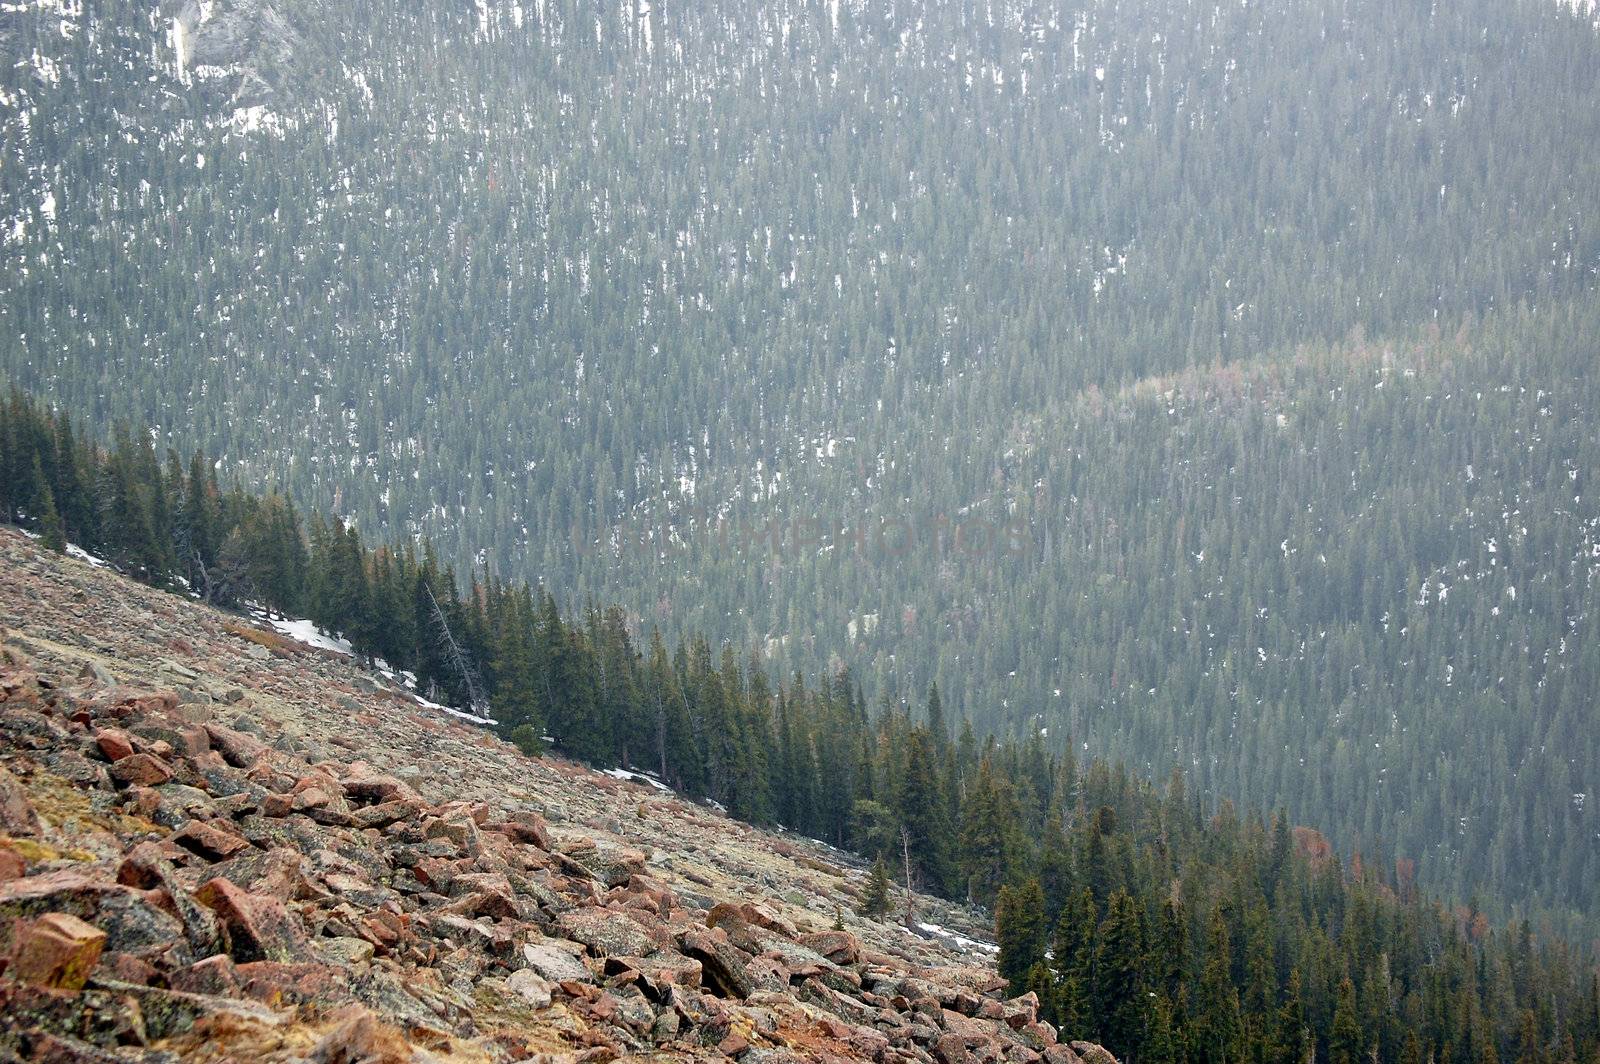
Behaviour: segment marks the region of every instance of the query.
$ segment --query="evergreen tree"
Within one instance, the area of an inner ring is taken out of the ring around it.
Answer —
[[[860,915],[871,917],[881,917],[889,912],[891,906],[889,873],[884,858],[880,854],[871,866],[862,900],[857,910]]]
[[[1120,889],[1112,896],[1107,914],[1097,933],[1094,958],[1094,1012],[1098,1023],[1097,1037],[1121,1058],[1142,1059],[1145,1039],[1150,1020],[1150,996],[1143,918],[1137,904],[1127,891]]]
[[[1363,1039],[1357,1010],[1355,989],[1351,979],[1347,976],[1339,982],[1333,1022],[1328,1039],[1328,1058],[1331,1064],[1358,1064],[1362,1057]]]
[[[997,966],[1000,975],[1017,989],[1026,986],[1030,969],[1043,961],[1047,942],[1047,925],[1043,913],[1043,893],[1036,879],[1028,879],[1017,888],[1001,887],[996,904],[996,936],[1000,949]]]

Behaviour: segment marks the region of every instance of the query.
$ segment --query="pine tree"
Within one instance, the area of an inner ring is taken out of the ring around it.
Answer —
[[[916,726],[911,731],[905,755],[905,775],[898,801],[900,821],[908,833],[912,862],[924,888],[935,893],[947,894],[953,879],[954,863],[952,857],[953,830],[947,818],[946,790],[939,772],[940,762],[935,759],[933,745],[925,729]]]
[[[1357,1010],[1355,987],[1348,975],[1339,982],[1334,1016],[1328,1039],[1330,1064],[1358,1064],[1361,1058],[1363,1045],[1362,1031]]]
[[[1098,1024],[1097,1035],[1115,1054],[1124,1059],[1142,1057],[1150,1003],[1146,969],[1147,964],[1143,917],[1136,902],[1126,891],[1119,889],[1111,898],[1107,916],[1098,929],[1094,957],[1094,1009]]]
[[[1000,948],[997,964],[998,973],[1014,987],[1020,988],[1026,985],[1029,971],[1044,960],[1047,938],[1047,925],[1043,911],[1043,894],[1037,879],[1028,879],[1017,888],[1001,887],[996,904],[996,940]]]
[[[1051,963],[1055,973],[1056,994],[1052,1021],[1064,1029],[1088,1033],[1096,1029],[1093,995],[1094,947],[1100,919],[1091,892],[1085,887],[1073,894],[1058,916],[1053,929]]]
[[[977,778],[968,790],[960,836],[960,865],[966,881],[969,900],[979,905],[992,907],[999,889],[1013,869],[1020,868],[1025,847],[1022,835],[1019,815],[1010,785],[997,777],[990,759],[985,757],[980,764]]]
[[[879,855],[871,866],[862,900],[856,911],[861,915],[875,918],[884,916],[890,911],[891,905],[889,872],[883,856]]]
[[[34,461],[38,500],[37,507],[37,525],[43,546],[57,553],[65,552],[66,540],[61,516],[56,505],[54,493],[43,474],[37,454]]]
[[[941,696],[936,682],[930,685],[927,699],[926,714],[928,731],[935,751],[942,759],[950,742],[950,738]]]
[[[1208,928],[1205,962],[1192,1004],[1193,1026],[1193,1045],[1197,1059],[1207,1064],[1238,1064],[1244,1051],[1239,999],[1231,979],[1231,951],[1226,923],[1221,910],[1214,910]]]
[[[1282,1002],[1276,1013],[1276,1032],[1272,1043],[1276,1049],[1275,1064],[1303,1064],[1307,1057],[1310,1043],[1302,996],[1301,979],[1299,969],[1291,971]]]

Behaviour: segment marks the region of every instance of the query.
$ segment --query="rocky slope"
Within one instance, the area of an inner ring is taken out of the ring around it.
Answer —
[[[61,1060],[606,1060],[636,1054],[665,1059],[995,1061],[1108,1064],[1109,1055],[1087,1043],[1065,1043],[1036,1016],[1032,995],[1008,1000],[970,915],[920,896],[912,901],[932,938],[853,915],[863,876],[857,862],[816,842],[757,831],[682,799],[550,758],[532,761],[492,736],[431,709],[351,662],[75,560],[50,555],[13,530],[0,531],[0,1010],[0,1059]]]

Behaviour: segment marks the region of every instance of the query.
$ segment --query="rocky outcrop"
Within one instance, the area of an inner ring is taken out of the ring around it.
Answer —
[[[194,75],[193,82],[232,107],[264,104],[289,105],[305,94],[306,86],[331,59],[323,53],[334,12],[325,10],[319,0],[166,0],[161,9],[174,28],[173,42],[181,51],[182,68]]]
[[[862,879],[859,865],[815,842],[767,835],[679,799],[628,786],[554,759],[528,760],[507,744],[421,708],[398,688],[326,653],[240,639],[238,620],[37,551],[22,537],[0,530],[0,615],[16,619],[0,649],[0,1059],[167,1060],[201,1054],[267,1061],[608,1060],[633,1053],[750,1063],[856,1059],[950,1063],[1104,1060],[1098,1047],[1064,1042],[1038,1015],[1034,996],[1008,997],[982,945],[965,953],[851,912]],[[929,923],[959,928],[961,943],[982,935],[959,911],[916,900]]]

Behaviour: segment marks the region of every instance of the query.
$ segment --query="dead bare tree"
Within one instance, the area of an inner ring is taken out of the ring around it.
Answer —
[[[475,716],[489,717],[489,703],[475,665],[456,639],[431,587],[423,583],[429,597],[431,617],[451,669],[466,689],[471,711]]]
[[[903,826],[900,831],[900,836],[902,844],[905,891],[905,926],[909,929],[915,931],[915,919],[911,864],[909,856],[909,831]]]

